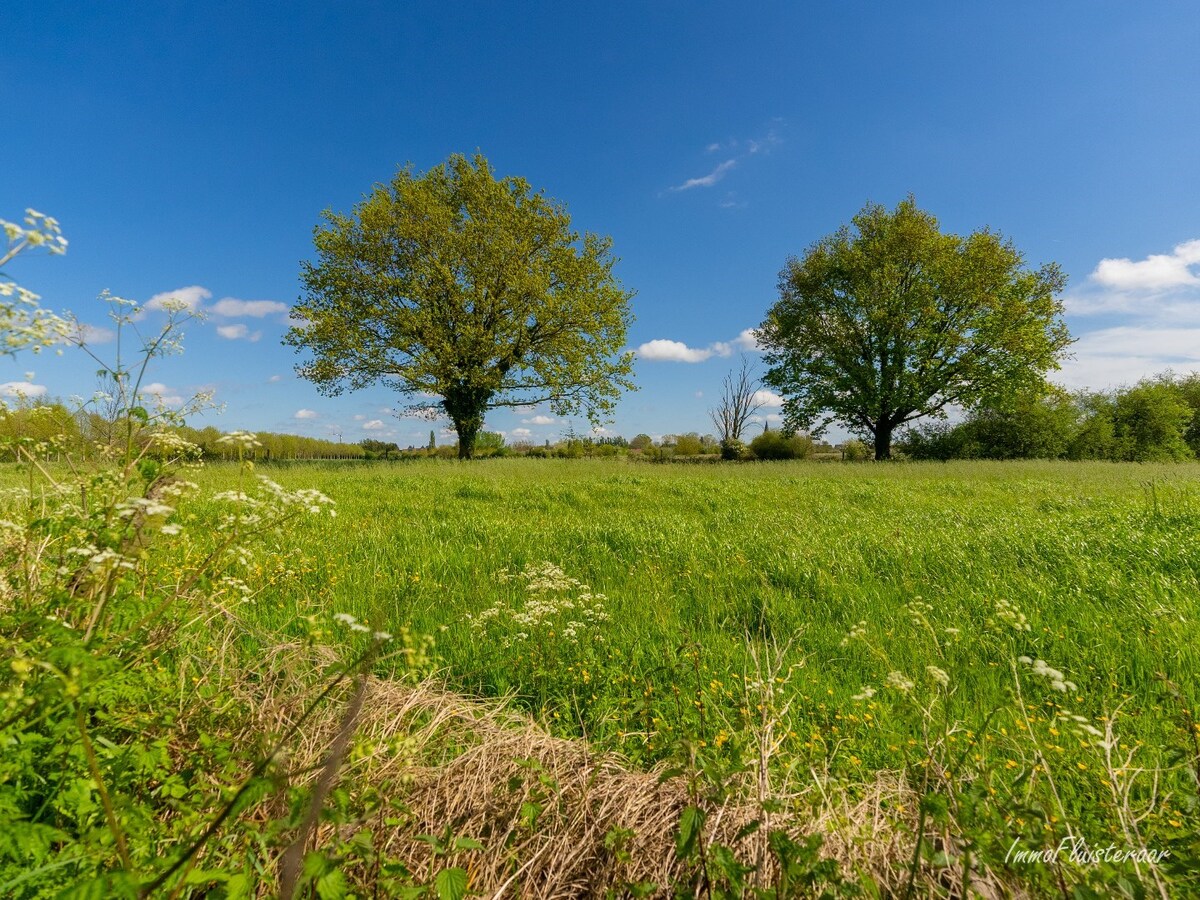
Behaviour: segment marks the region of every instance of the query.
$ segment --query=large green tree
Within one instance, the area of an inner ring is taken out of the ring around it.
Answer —
[[[297,322],[283,340],[312,356],[297,369],[328,395],[381,382],[413,398],[441,398],[437,405],[415,403],[411,408],[443,413],[451,419],[458,434],[460,458],[470,458],[488,409],[546,403],[559,415],[585,414],[595,425],[606,419],[622,389],[631,389],[632,354],[624,352],[631,294],[614,278],[610,238],[574,232],[565,208],[517,177],[496,178],[484,156],[456,156],[422,174],[402,167],[389,185],[379,185],[348,215],[326,211],[315,233],[317,259],[301,268],[305,294],[291,313]]]
[[[985,228],[966,237],[942,233],[935,218],[917,207],[911,196],[892,210],[870,203],[847,225],[813,245],[802,258],[790,258],[779,276],[779,297],[757,334],[770,368],[763,380],[784,395],[787,424],[819,434],[835,422],[873,441],[876,459],[890,458],[893,434],[901,425],[923,417],[942,415],[948,406],[1004,405],[1009,398],[1028,395],[1057,364],[1071,340],[1062,318],[1061,292],[1066,279],[1055,263],[1032,271],[1010,241]]]

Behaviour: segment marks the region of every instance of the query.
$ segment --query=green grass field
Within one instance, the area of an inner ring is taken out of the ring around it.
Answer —
[[[710,863],[695,854],[696,817],[709,816],[708,842],[724,827],[729,875],[783,834],[815,839],[797,872],[847,892],[964,896],[968,883],[987,896],[1079,896],[1183,895],[1200,857],[1200,541],[1200,466],[1079,463],[843,464],[839,463],[655,464],[632,461],[496,459],[383,463],[215,464],[193,470],[199,491],[161,480],[149,459],[112,493],[112,474],[80,475],[49,488],[62,464],[4,469],[6,582],[11,647],[8,701],[35,716],[9,720],[22,754],[5,760],[7,798],[36,812],[58,797],[50,822],[83,821],[77,852],[104,862],[122,818],[143,869],[218,813],[213,805],[236,783],[269,792],[279,775],[248,775],[277,758],[261,742],[285,739],[306,773],[348,721],[358,730],[330,814],[355,836],[325,860],[366,885],[380,845],[398,854],[394,886],[413,887],[436,877],[424,840],[458,830],[478,846],[479,882],[497,885],[558,847],[550,872],[569,881],[577,849],[619,886],[626,863],[660,886]],[[279,813],[258,804],[207,852],[243,873],[246,848]],[[368,711],[324,699],[361,663],[405,684],[372,684]],[[1062,860],[1063,840],[1160,855],[1154,862]],[[51,889],[60,875],[32,813],[24,833],[43,861],[35,874]],[[102,762],[126,811],[99,812],[89,786]],[[89,644],[90,626],[108,609],[104,632],[123,647],[119,665]],[[77,588],[74,556],[115,567]],[[92,719],[64,716],[85,684]],[[378,846],[354,829],[384,814]],[[623,858],[621,848],[654,832],[652,849]],[[1050,852],[1049,861],[1010,861],[1013,849]],[[265,486],[241,496],[256,473],[296,493]],[[97,734],[72,756],[70,734]],[[168,781],[176,792],[167,804],[153,792]],[[733,823],[756,820],[767,840]],[[286,720],[307,730],[275,736]],[[770,864],[783,871],[787,843]],[[46,616],[42,592],[60,606]],[[148,783],[153,801],[133,802]],[[470,792],[454,779],[472,771]]]
[[[315,486],[338,502],[338,517],[303,531],[293,576],[269,587],[247,609],[248,620],[272,632],[290,630],[300,614],[345,612],[390,633],[404,627],[435,637],[438,662],[451,684],[470,694],[511,697],[561,735],[581,734],[642,764],[683,755],[689,746],[730,753],[760,713],[755,663],[772,645],[787,649],[775,700],[789,700],[778,764],[825,771],[852,783],[881,770],[918,769],[932,756],[941,775],[987,789],[1007,828],[1037,827],[1018,812],[1039,772],[1052,774],[1058,812],[1088,823],[1099,838],[1116,831],[1110,778],[1095,742],[1109,721],[1140,764],[1166,768],[1146,827],[1169,835],[1189,816],[1187,767],[1169,767],[1198,740],[1191,714],[1200,692],[1200,467],[1062,463],[977,463],[918,465],[765,464],[732,466],[657,466],[617,462],[497,460],[481,462],[274,467],[258,471],[290,487]],[[501,577],[549,561],[583,584],[530,593],[522,579]],[[212,466],[203,478],[222,484],[233,470]],[[1042,661],[1060,675],[1039,675],[1020,657]]]

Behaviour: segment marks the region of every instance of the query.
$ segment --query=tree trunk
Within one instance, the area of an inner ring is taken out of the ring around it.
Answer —
[[[458,436],[458,459],[463,460],[473,459],[476,437],[483,427],[484,417],[491,394],[480,390],[474,390],[464,386],[462,389],[449,392],[444,396],[443,406],[453,423]]]
[[[875,461],[882,461],[891,459],[891,447],[893,430],[893,426],[888,423],[878,423],[874,433]]]
[[[472,422],[460,422],[456,421],[455,426],[458,437],[458,459],[463,460],[469,460],[473,458],[475,441],[480,428]]]

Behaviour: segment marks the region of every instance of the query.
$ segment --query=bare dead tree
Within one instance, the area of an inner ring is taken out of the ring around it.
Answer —
[[[758,381],[749,362],[743,359],[740,370],[732,371],[724,378],[723,390],[719,403],[714,409],[710,409],[709,413],[722,445],[740,441],[750,418],[764,405],[756,399],[758,388]]]

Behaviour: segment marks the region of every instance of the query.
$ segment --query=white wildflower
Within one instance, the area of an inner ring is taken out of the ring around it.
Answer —
[[[1023,613],[1012,603],[1004,598],[995,602],[995,617],[1015,630],[1029,632],[1031,627]]]
[[[847,647],[852,641],[863,639],[866,633],[866,620],[856,623],[839,644],[843,647]]]
[[[255,435],[249,432],[243,431],[233,431],[219,437],[216,441],[217,444],[233,447],[243,450],[250,450],[262,447],[262,445]]]
[[[905,675],[898,671],[891,671],[887,677],[886,685],[903,693],[908,693],[912,691],[916,684]]]
[[[1022,657],[1018,660],[1028,666],[1032,675],[1049,682],[1051,689],[1062,693],[1074,692],[1078,689],[1075,683],[1066,679],[1065,674],[1051,667],[1042,659],[1031,660],[1027,657]]]

